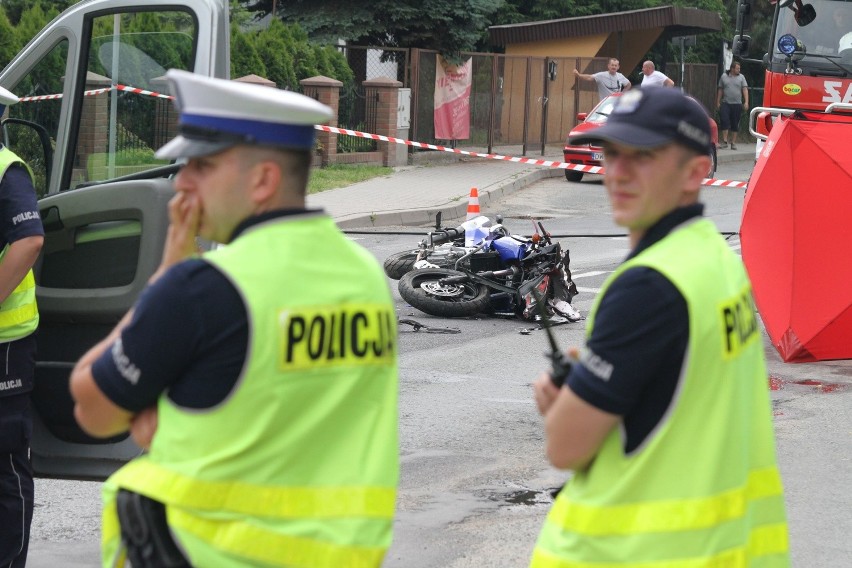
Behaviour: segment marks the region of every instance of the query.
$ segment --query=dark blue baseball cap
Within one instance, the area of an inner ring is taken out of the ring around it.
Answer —
[[[674,142],[704,154],[709,153],[711,149],[711,131],[709,115],[700,103],[675,88],[662,88],[644,89],[639,88],[631,90],[620,96],[606,122],[603,126],[569,138],[569,144],[599,144],[604,141],[639,148],[654,148]]]

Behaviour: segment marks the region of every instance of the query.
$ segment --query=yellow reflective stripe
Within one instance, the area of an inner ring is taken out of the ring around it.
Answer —
[[[19,307],[8,310],[4,310],[0,309],[0,327],[11,327],[25,322],[32,321],[38,314],[37,307],[33,302]]]
[[[13,295],[14,294],[35,288],[35,281],[34,276],[32,270],[30,270],[19,284],[13,291]]]
[[[235,481],[214,481],[200,480],[171,471],[144,458],[134,460],[115,473],[110,479],[115,484],[146,495],[172,505],[199,510],[222,511],[273,518],[337,518],[356,517],[393,518],[395,505],[396,492],[395,488],[377,487],[281,487],[258,485]]]
[[[169,526],[176,530],[179,538],[182,530],[192,534],[206,542],[218,550],[254,561],[294,568],[374,568],[380,565],[386,552],[385,547],[365,547],[341,545],[276,533],[242,522],[233,522],[202,519],[190,512],[169,508],[167,514]]]
[[[762,526],[753,528],[749,536],[748,549],[751,556],[754,557],[767,556],[779,554],[786,554],[789,549],[788,532],[786,523],[777,523],[775,524]]]
[[[0,327],[11,327],[34,320],[38,315],[37,307],[34,295],[30,291],[35,288],[35,280],[31,269],[19,284],[0,306]],[[22,300],[26,302],[22,305],[19,305]],[[29,299],[26,295],[30,295]]]
[[[530,568],[723,568],[743,568],[747,565],[745,553],[743,549],[730,550],[711,557],[696,559],[684,559],[657,561],[620,563],[564,560],[538,548],[534,553]]]
[[[741,517],[745,514],[749,502],[768,497],[780,497],[782,493],[781,479],[775,467],[750,472],[746,486],[704,498],[658,501],[612,506],[596,506],[572,502],[569,498],[557,499],[547,520],[565,530],[589,536],[622,535],[700,529]]]
[[[747,547],[738,547],[709,556],[698,558],[652,561],[641,561],[625,563],[586,561],[578,561],[563,559],[539,547],[534,552],[530,568],[743,568],[749,565],[751,560],[760,557],[786,554],[788,547],[787,529],[785,523],[781,523],[752,529]],[[617,547],[617,542],[611,544]]]
[[[102,516],[101,541],[103,547],[112,541],[119,539],[120,531],[115,501],[113,500],[105,505]]]
[[[103,510],[101,534],[102,566],[105,568],[124,567],[126,560],[126,551],[120,540],[120,527],[118,519],[115,498],[116,488],[106,485],[103,492],[105,505]]]

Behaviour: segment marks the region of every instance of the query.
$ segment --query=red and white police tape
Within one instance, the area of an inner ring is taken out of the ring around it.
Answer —
[[[38,101],[53,100],[62,98],[63,94],[52,94],[48,95],[44,95],[22,97],[18,100],[21,102],[33,102]],[[108,87],[99,89],[84,91],[84,96],[89,96],[101,94],[112,90],[113,87]]]
[[[571,170],[586,173],[602,175],[604,171],[603,166],[589,166],[558,161],[490,154],[468,151],[381,135],[317,124],[316,129],[332,133],[364,138],[392,143],[469,156]],[[85,91],[83,96],[92,96],[101,94],[115,89],[136,94],[172,100],[172,96],[148,90],[118,84],[111,87]],[[747,182],[711,178],[703,179],[702,185],[715,187],[736,188],[747,188]],[[37,96],[21,97],[20,102],[40,101],[62,98],[62,94],[53,94]]]
[[[120,84],[109,87],[85,91],[83,96],[94,96],[108,92],[114,89],[131,93],[172,100],[173,96]],[[59,99],[64,96],[61,94],[46,95],[22,97],[20,99],[21,102],[29,102],[49,100]]]
[[[132,94],[137,94],[172,100],[175,98],[173,96],[160,93],[154,91],[146,90],[129,86],[119,84],[115,86],[119,90],[134,93]]]
[[[317,125],[316,129],[332,133],[341,134],[416,147],[459,154],[468,156],[507,161],[564,169],[600,175],[604,174],[604,168],[600,166],[589,166],[558,161],[506,156],[498,154],[487,154],[456,149],[443,146],[423,143],[381,135],[323,125]],[[702,185],[715,187],[736,188],[747,188],[747,182],[709,178],[703,180]]]

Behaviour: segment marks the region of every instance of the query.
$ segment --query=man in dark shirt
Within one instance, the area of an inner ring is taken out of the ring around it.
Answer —
[[[31,269],[42,247],[44,234],[31,174],[26,164],[9,149],[0,145],[0,262],[0,567],[23,567],[26,561],[33,508],[34,486],[29,457],[29,448],[32,425],[30,402],[35,362],[35,330],[38,324],[38,313],[35,301],[35,284]],[[7,106],[18,102],[18,98],[0,86],[0,116]]]
[[[304,95],[171,70],[166,74],[179,111],[179,135],[158,151],[158,157],[187,159],[174,181],[177,194],[169,204],[170,225],[162,262],[135,306],[108,337],[82,356],[71,375],[76,421],[90,434],[102,437],[129,430],[135,441],[149,451],[124,466],[104,483],[103,563],[123,566],[125,557],[135,566],[293,566],[379,565],[390,543],[398,472],[396,332],[392,298],[383,273],[371,254],[345,237],[325,213],[304,207],[316,127],[330,118],[332,109]],[[225,245],[198,256],[195,236]]]
[[[531,562],[534,568],[558,565],[668,565],[727,564],[727,558],[741,560],[743,565],[784,566],[789,564],[783,496],[775,458],[771,411],[763,351],[748,280],[740,259],[732,252],[711,221],[704,218],[698,190],[710,164],[711,137],[707,112],[694,100],[673,89],[638,89],[621,96],[605,126],[570,139],[572,144],[603,144],[605,181],[615,223],[627,228],[632,249],[627,259],[605,283],[589,315],[586,345],[561,389],[544,373],[534,383],[535,400],[545,420],[546,453],[553,465],[576,473],[561,491],[543,527]]]

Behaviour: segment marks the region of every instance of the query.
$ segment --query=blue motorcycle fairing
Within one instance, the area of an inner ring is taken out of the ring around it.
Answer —
[[[528,245],[511,237],[501,237],[491,241],[490,246],[492,250],[498,252],[501,262],[507,262],[513,260],[521,260],[526,256]]]

